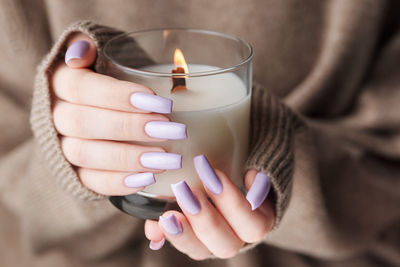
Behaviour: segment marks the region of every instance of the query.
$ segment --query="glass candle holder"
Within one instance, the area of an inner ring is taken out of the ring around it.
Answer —
[[[168,115],[172,121],[187,125],[187,139],[152,143],[132,142],[139,145],[162,146],[168,152],[182,155],[182,169],[168,170],[155,175],[156,183],[135,194],[127,196],[111,196],[110,201],[117,207],[128,214],[145,219],[157,219],[165,210],[178,208],[170,185],[185,180],[191,188],[204,188],[194,168],[193,157],[205,154],[213,167],[224,171],[237,186],[243,187],[243,168],[248,155],[253,50],[249,44],[234,36],[206,30],[192,29],[157,29],[128,33],[117,36],[107,42],[104,49],[104,55],[107,60],[104,74],[123,80],[129,81],[147,86],[154,90],[156,94],[173,100],[172,113]],[[188,67],[182,71],[172,74],[172,70],[177,69],[183,63],[175,64],[173,58],[178,48],[183,54]],[[171,88],[183,82],[186,89],[171,93]]]

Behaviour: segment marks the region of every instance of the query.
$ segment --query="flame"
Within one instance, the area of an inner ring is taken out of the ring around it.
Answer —
[[[188,73],[189,72],[188,69],[185,59],[181,50],[180,49],[176,49],[174,53],[174,62],[175,66],[180,67],[182,67],[184,69],[184,73]]]

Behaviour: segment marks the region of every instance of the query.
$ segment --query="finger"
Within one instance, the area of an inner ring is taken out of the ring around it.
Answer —
[[[171,186],[178,203],[191,225],[193,230],[200,241],[208,248],[211,253],[220,258],[230,258],[237,254],[239,250],[243,245],[243,241],[239,239],[230,226],[218,211],[210,203],[203,192],[199,190],[191,190],[187,184],[183,181],[180,182]]]
[[[120,172],[104,171],[92,169],[82,168],[78,168],[77,171],[79,177],[81,181],[85,186],[93,191],[98,193],[102,195],[108,195],[121,196],[133,194],[144,189],[145,187],[155,183],[156,181],[153,173],[151,172],[134,173],[126,172]]]
[[[153,250],[158,250],[162,248],[165,242],[165,238],[163,233],[155,220],[146,220],[145,223],[145,233],[146,237],[150,240],[149,248]]]
[[[68,48],[65,55],[65,63],[71,68],[85,68],[91,66],[94,62],[96,58],[97,51],[96,50],[96,46],[92,39],[86,35],[82,33],[77,33],[70,38],[68,42]]]
[[[186,254],[193,259],[198,260],[202,260],[208,258],[211,254],[207,248],[198,238],[194,232],[190,224],[184,215],[176,211],[168,211],[160,217],[158,224],[160,229],[166,237],[171,244],[178,250]],[[150,234],[148,235],[155,235],[154,233]]]
[[[61,64],[56,69],[51,80],[53,91],[56,97],[72,103],[122,111],[145,113],[152,112],[170,114],[172,107],[172,100],[163,97],[154,95],[154,92],[149,88],[141,85],[126,81],[122,81],[109,76],[96,73],[88,69],[74,69],[68,68],[65,64]]]
[[[158,114],[146,114],[123,112],[73,104],[60,100],[55,102],[53,113],[53,118],[56,129],[61,135],[89,139],[100,139],[124,141],[149,141],[153,142],[160,141],[164,141],[169,139],[176,140],[184,139],[187,137],[185,124],[170,122],[166,116]]]
[[[263,199],[267,199],[266,200],[261,202],[259,199],[258,203],[263,203],[257,208],[257,209],[269,218],[272,218],[272,223],[271,228],[273,227],[275,220],[275,216],[273,204],[269,197],[270,195],[269,193],[270,189],[270,185],[269,181],[263,182],[264,179],[268,179],[269,178],[264,178],[264,175],[260,172],[254,169],[249,169],[246,174],[244,182],[245,186],[248,191],[249,192],[251,188],[260,188],[265,187],[265,191],[261,190],[257,190],[255,193],[259,194],[261,196],[257,196],[253,198]],[[261,183],[256,184],[254,183],[256,179],[257,176],[261,176]],[[247,199],[249,199],[249,193],[247,195]]]
[[[269,216],[258,209],[253,211],[252,210],[250,205],[243,194],[239,189],[223,172],[216,170],[216,173],[223,186],[223,190],[220,194],[216,195],[206,188],[207,193],[208,195],[216,206],[218,210],[228,222],[240,239],[248,243],[253,243],[261,241],[272,228],[274,221],[273,212],[269,212]]]
[[[218,210],[227,221],[240,239],[248,243],[258,242],[263,239],[266,233],[270,231],[274,220],[274,216],[267,216],[259,210],[252,211],[251,206],[237,186],[222,172],[218,170],[214,171],[214,170],[204,155],[199,155],[194,158],[193,162],[200,179],[202,180],[204,187],[208,195]]]
[[[108,141],[102,141],[88,140],[71,137],[61,137],[61,148],[67,160],[74,165],[85,168],[103,170],[129,172],[160,172],[163,170],[180,169],[182,165],[182,156],[177,154],[170,153],[166,153],[162,147],[150,147],[124,143]]]
[[[165,236],[161,228],[159,227],[158,222],[159,221],[151,220],[146,220],[145,222],[144,229],[145,235],[147,239],[152,240],[160,240],[165,237]]]

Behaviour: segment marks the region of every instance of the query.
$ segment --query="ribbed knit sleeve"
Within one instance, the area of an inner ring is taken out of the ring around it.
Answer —
[[[53,124],[50,82],[51,75],[56,65],[63,60],[67,47],[67,41],[70,36],[77,32],[82,32],[92,38],[96,45],[97,49],[97,56],[95,68],[100,70],[104,68],[105,60],[101,51],[106,41],[122,32],[111,28],[99,25],[89,21],[80,21],[67,28],[40,64],[36,75],[30,122],[33,130],[36,142],[41,151],[50,172],[58,181],[61,187],[74,196],[80,199],[90,200],[101,199],[105,197],[89,190],[83,186],[72,165],[66,159],[63,154],[61,149],[59,136]]]
[[[304,125],[298,115],[281,102],[279,98],[274,96],[256,83],[253,87],[251,118],[251,131],[250,154],[247,163],[247,168],[253,168],[265,173],[270,177],[272,185],[274,197],[276,217],[275,228],[277,227],[289,202],[290,196],[292,177],[294,166],[294,135],[295,131],[300,130]]]

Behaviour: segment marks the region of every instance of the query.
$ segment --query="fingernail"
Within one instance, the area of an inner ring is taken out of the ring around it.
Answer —
[[[147,93],[138,92],[131,95],[130,100],[131,104],[135,107],[139,109],[152,112],[168,114],[171,113],[172,109],[172,100],[167,98]]]
[[[200,155],[195,157],[194,156],[193,162],[198,175],[204,184],[212,193],[217,195],[221,193],[223,189],[223,187],[218,177],[205,156],[204,155]]]
[[[179,140],[186,139],[187,137],[186,129],[186,125],[181,123],[172,122],[160,121],[152,121],[145,124],[145,132],[151,137],[165,139],[175,140]]]
[[[126,177],[124,181],[126,186],[132,188],[147,186],[155,183],[155,178],[153,173],[149,172],[144,172],[146,173],[139,173],[130,175]]]
[[[150,241],[149,248],[153,250],[158,250],[162,248],[165,242],[165,238],[164,238],[159,241]]]
[[[146,153],[143,153],[140,158],[141,165],[147,168],[154,169],[163,170],[167,170],[180,169],[182,166],[182,156],[178,154],[162,152],[150,152]]]
[[[67,50],[65,56],[65,63],[67,63],[72,59],[81,59],[89,48],[89,42],[82,40],[78,40],[71,44]]]
[[[266,198],[270,190],[271,185],[270,178],[265,174],[261,172],[258,172],[253,183],[248,192],[246,196],[246,198],[251,205],[252,209],[253,210],[257,209],[264,201]]]
[[[169,216],[165,217],[160,216],[159,219],[159,221],[161,225],[168,234],[175,236],[177,236],[182,233],[182,228],[179,221],[174,214],[170,214]]]
[[[200,210],[200,205],[190,188],[185,181],[181,181],[179,182],[171,185],[172,190],[176,198],[180,205],[182,205],[184,209],[188,212],[193,215],[197,214]]]

